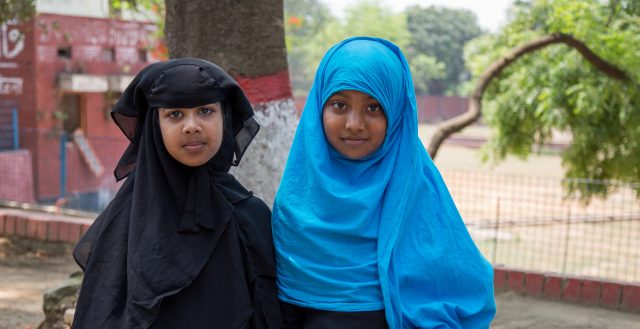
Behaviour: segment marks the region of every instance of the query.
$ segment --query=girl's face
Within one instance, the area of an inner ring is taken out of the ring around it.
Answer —
[[[376,99],[367,94],[352,90],[344,90],[333,94],[326,102],[323,109],[323,123],[325,135],[330,145],[345,157],[354,160],[361,159],[375,152],[384,142],[387,126],[387,120],[382,107]]]
[[[223,130],[223,114],[220,102],[212,104],[204,105],[192,108],[159,108],[159,123],[164,145],[171,156],[179,162],[187,166],[195,167],[200,166],[208,162],[218,151],[222,142]]]

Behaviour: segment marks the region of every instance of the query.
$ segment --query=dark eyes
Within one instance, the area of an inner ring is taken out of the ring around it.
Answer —
[[[168,115],[168,117],[173,118],[178,118],[183,116],[182,112],[178,111],[171,111]]]
[[[346,103],[341,101],[333,101],[331,104],[333,108],[339,111],[345,111],[348,107]],[[377,103],[373,103],[375,104],[371,104],[367,105],[366,110],[370,112],[381,112],[382,110],[382,106]]]
[[[346,109],[346,104],[342,102],[338,101],[334,101],[332,104],[334,108],[338,110],[342,110]]]
[[[207,116],[215,112],[215,109],[206,106],[198,109],[198,115],[203,116]],[[181,118],[185,115],[184,114],[182,110],[175,110],[168,113],[167,116],[172,119],[176,119]]]
[[[204,115],[208,115],[214,112],[215,110],[209,107],[203,107],[199,109],[199,114]]]

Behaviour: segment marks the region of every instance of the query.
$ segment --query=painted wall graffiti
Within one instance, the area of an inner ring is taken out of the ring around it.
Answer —
[[[0,53],[0,58],[5,59],[12,59],[19,55],[24,48],[25,45],[24,34],[20,32],[14,21],[0,25],[0,38],[1,42]]]
[[[0,69],[15,69],[19,67],[18,63],[15,61],[20,53],[24,50],[25,44],[24,34],[18,29],[17,22],[13,21],[9,21],[0,25]],[[0,95],[21,95],[23,91],[23,79],[19,77],[11,77],[0,74]]]
[[[23,90],[23,79],[15,77],[4,77],[0,75],[0,95],[21,95]]]

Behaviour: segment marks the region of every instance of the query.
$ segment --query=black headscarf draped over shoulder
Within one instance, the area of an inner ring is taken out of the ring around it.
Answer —
[[[278,307],[262,301],[266,295],[277,303],[274,280],[258,281],[256,277],[274,277],[269,208],[249,192],[228,173],[231,165],[237,165],[259,128],[253,117],[253,109],[237,83],[215,64],[199,59],[175,59],[150,65],[139,73],[124,92],[112,111],[113,119],[130,141],[114,172],[116,179],[128,178],[115,197],[77,244],[73,256],[85,272],[72,328],[170,328],[170,319],[179,319],[183,322],[190,318],[223,319],[230,323],[218,324],[217,328],[237,328],[233,321],[247,321],[247,314],[254,314],[251,321],[265,324],[241,327],[262,328],[269,321],[277,321]],[[223,139],[219,152],[207,163],[198,167],[190,167],[182,164],[169,155],[164,145],[158,121],[158,108],[190,108],[220,102],[223,109]],[[242,306],[247,304],[266,311],[255,317],[256,311]],[[258,290],[266,293],[255,295]]]

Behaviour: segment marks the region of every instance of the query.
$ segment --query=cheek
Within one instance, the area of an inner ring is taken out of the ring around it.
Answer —
[[[224,128],[222,116],[218,118],[217,117],[213,125],[212,137],[215,141],[217,145],[217,147],[220,147],[223,137],[223,130]]]
[[[374,134],[381,144],[383,143],[386,136],[387,125],[387,121],[384,117],[382,118],[377,118],[372,121],[370,125],[373,134]]]
[[[173,138],[175,134],[175,129],[171,129],[173,128],[165,122],[161,121],[160,120],[159,127],[160,125],[160,130],[163,141],[163,143],[167,149],[167,150],[171,151],[172,149],[172,140],[174,143],[177,139],[178,138]]]
[[[329,140],[335,133],[335,132],[339,130],[340,122],[340,117],[334,114],[329,111],[324,111],[323,114],[323,128],[326,136]]]

